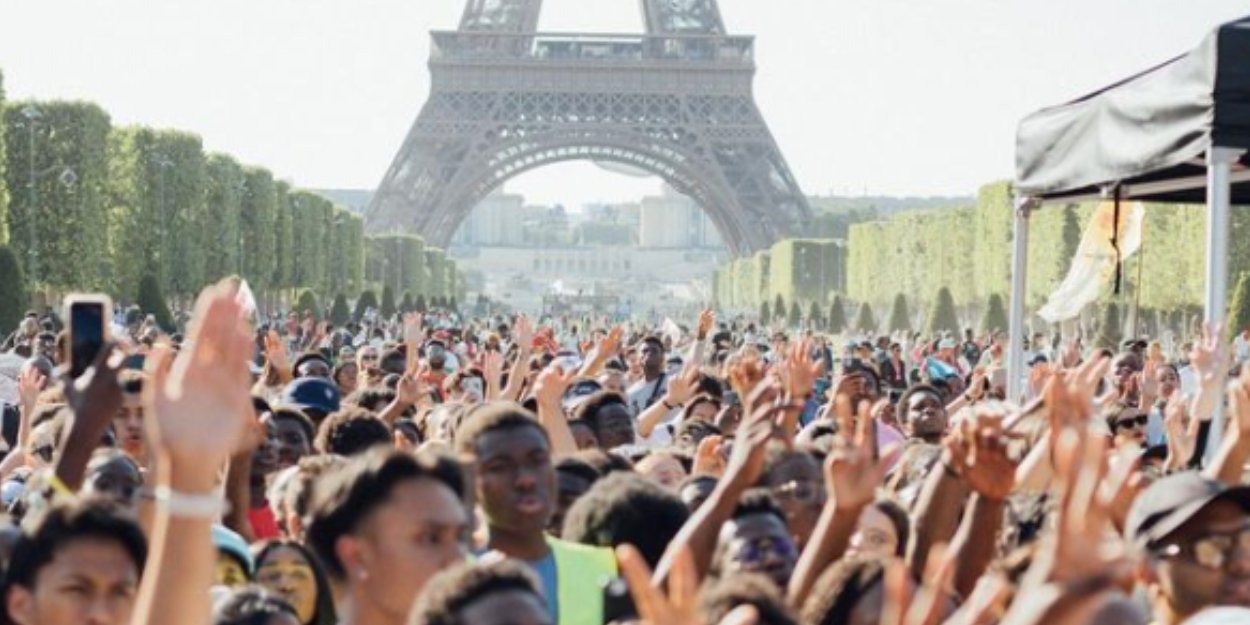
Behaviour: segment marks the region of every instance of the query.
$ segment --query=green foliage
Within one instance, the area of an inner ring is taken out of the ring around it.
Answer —
[[[763,300],[760,305],[760,320],[762,325],[770,325],[772,322],[772,310],[767,300]]]
[[[296,310],[301,316],[306,313],[310,312],[313,318],[319,321],[322,317],[322,313],[316,293],[310,289],[305,289],[301,291],[297,300]]]
[[[870,303],[864,302],[860,306],[856,322],[856,330],[865,333],[875,333],[877,329],[877,322],[872,308]]]
[[[212,218],[213,225],[204,236],[209,237],[205,262],[205,277],[209,282],[241,272],[240,262],[243,252],[241,245],[241,222],[244,194],[246,189],[244,169],[234,158],[223,154],[209,154],[206,160],[206,205]]]
[[[1123,338],[1122,324],[1119,305],[1114,301],[1109,303],[1104,307],[1096,343],[1096,347],[1118,351]]]
[[[791,303],[787,320],[788,326],[792,329],[797,329],[801,326],[802,320],[802,310],[797,300]]]
[[[994,292],[990,297],[982,317],[980,326],[983,332],[988,333],[1008,330],[1009,320],[1002,296]]]
[[[958,337],[962,335],[953,297],[951,291],[946,287],[942,287],[937,294],[935,304],[931,309],[925,332],[934,337],[945,334],[951,337]]]
[[[1250,328],[1250,272],[1242,272],[1238,278],[1231,302],[1229,314],[1228,331],[1230,338],[1245,330]]]
[[[101,108],[91,103],[50,101],[46,102],[16,102],[6,105],[3,111],[4,139],[8,165],[4,172],[4,187],[13,190],[8,202],[8,237],[32,286],[68,290],[104,290],[110,286],[108,210],[106,196],[109,177],[109,146],[110,118]],[[28,107],[38,113],[33,123],[22,113]]]
[[[388,319],[393,318],[396,313],[396,306],[393,292],[389,285],[383,288],[382,295],[380,312],[383,318]]]
[[[154,315],[157,323],[165,332],[172,332],[175,328],[175,322],[157,277],[152,274],[146,274],[140,279],[135,302],[144,313]]]
[[[274,260],[268,282],[273,289],[289,289],[299,285],[305,285],[309,288],[317,288],[321,286],[314,280],[308,279],[311,275],[309,267],[304,264],[308,259],[302,254],[304,247],[317,244],[305,240],[303,232],[296,234],[297,221],[296,208],[290,187],[286,182],[275,181],[273,186],[274,208],[273,235],[274,239]]]
[[[400,312],[405,313],[409,313],[414,311],[415,302],[410,291],[405,291],[400,301],[399,308]]]
[[[364,320],[366,311],[371,308],[377,310],[379,305],[376,293],[371,290],[364,290],[361,294],[357,301],[354,315],[356,319]]]
[[[821,329],[823,324],[823,313],[818,302],[814,300],[810,302],[808,309],[807,319],[811,327],[815,329]]]
[[[9,241],[8,222],[8,207],[9,195],[6,175],[7,163],[7,154],[5,137],[7,125],[0,114],[0,246],[8,245]],[[5,109],[4,74],[0,69],[0,113]],[[0,317],[0,325],[4,318]],[[1,324],[0,329],[5,328]],[[16,256],[12,258],[16,261]]]
[[[830,333],[837,334],[844,332],[847,328],[847,321],[844,302],[841,295],[835,295],[830,308],[830,313],[828,318],[827,329]]]
[[[788,310],[784,299],[781,294],[777,294],[774,300],[773,309],[772,309],[775,320],[779,323],[786,321]]]
[[[415,301],[415,310],[418,312],[424,313],[429,310],[429,306],[426,298],[424,294],[418,294]]]
[[[241,263],[242,274],[259,292],[281,287],[272,283],[277,268],[276,229],[278,206],[274,179],[269,171],[257,168],[245,168],[245,184],[241,217]]]
[[[889,326],[890,332],[905,331],[911,331],[911,318],[906,296],[901,293],[897,293],[892,304]]]
[[[0,336],[4,336],[16,329],[22,317],[29,298],[26,282],[22,272],[20,264],[12,247],[7,245],[0,245],[0,285],[4,285],[4,295],[0,297]]]
[[[330,321],[336,326],[345,326],[351,319],[351,311],[346,296],[341,293],[335,297],[330,314]]]

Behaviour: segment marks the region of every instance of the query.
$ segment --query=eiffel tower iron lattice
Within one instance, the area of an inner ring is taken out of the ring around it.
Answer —
[[[468,0],[459,30],[431,32],[431,93],[375,195],[365,217],[370,232],[408,231],[420,234],[433,245],[446,247],[461,222],[486,195],[513,177],[556,162],[584,160],[623,165],[655,174],[698,203],[711,217],[731,252],[739,257],[763,249],[785,236],[801,233],[811,217],[810,208],[754,101],[752,86],[756,69],[753,37],[726,35],[717,0],[641,0],[647,31],[646,35],[537,33],[542,0]]]

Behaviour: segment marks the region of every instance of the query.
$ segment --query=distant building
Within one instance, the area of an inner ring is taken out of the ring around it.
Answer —
[[[643,198],[641,205],[641,217],[639,227],[639,240],[642,248],[678,249],[723,247],[723,242],[713,223],[705,211],[689,198],[679,193],[668,185],[664,185],[662,195]]]
[[[525,232],[524,225],[526,214],[523,196],[508,194],[498,191],[485,198],[463,223],[453,238],[453,245],[469,247],[494,246],[523,246]]]

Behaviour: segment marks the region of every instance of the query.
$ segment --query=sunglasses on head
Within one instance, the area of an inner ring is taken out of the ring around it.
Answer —
[[[1127,429],[1131,427],[1145,427],[1148,422],[1148,416],[1144,414],[1140,414],[1135,417],[1115,421],[1115,427],[1118,429]]]

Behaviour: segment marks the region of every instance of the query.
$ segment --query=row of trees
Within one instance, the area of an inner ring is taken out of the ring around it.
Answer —
[[[823,283],[813,291],[810,279],[813,271],[791,272],[794,247],[821,243],[803,240],[784,241],[752,257],[735,260],[720,269],[713,280],[717,304],[734,310],[757,310],[781,296],[786,302],[805,301],[809,308],[828,309],[835,295],[883,310],[904,293],[918,311],[945,306],[940,294],[948,294],[958,318],[968,323],[997,313],[1009,291],[1013,208],[1009,183],[1001,182],[982,187],[975,206],[902,213],[886,219],[847,225],[847,241],[839,256],[824,259],[823,273],[842,276],[840,284]],[[1139,314],[1143,328],[1163,322],[1183,326],[1189,312],[1203,304],[1205,265],[1204,238],[1206,213],[1196,206],[1148,205],[1143,250],[1124,265],[1125,290],[1118,299],[1108,293],[1100,304],[1104,310],[1112,300],[1118,300],[1117,315]],[[1074,204],[1040,209],[1032,216],[1028,306],[1035,311],[1064,278],[1095,205]],[[1230,264],[1233,279],[1250,268],[1250,213],[1234,210],[1231,239]]]
[[[851,333],[874,335],[884,332],[894,333],[920,331],[929,336],[941,336],[959,337],[967,326],[961,322],[950,290],[943,288],[921,324],[913,315],[907,296],[900,293],[893,300],[888,317],[879,318],[870,302],[859,303],[853,322],[849,321],[847,310],[850,304],[836,293],[827,309],[813,299],[804,307],[798,299],[787,302],[783,296],[777,295],[773,302],[762,301],[758,316],[765,325],[786,325],[792,328],[802,327],[836,334]],[[986,333],[1007,330],[1008,314],[1002,297],[993,294],[987,302],[977,328]]]
[[[107,112],[89,102],[39,101],[5,102],[0,75],[0,248],[0,307],[0,329],[12,327],[15,312],[27,308],[32,291],[54,296],[76,290],[106,291],[122,302],[134,302],[144,277],[151,277],[159,294],[186,301],[207,284],[229,275],[244,276],[263,299],[308,290],[331,297],[357,298],[367,287],[451,301],[459,278],[455,267],[440,250],[428,249],[418,237],[366,237],[362,217],[316,193],[292,187],[263,168],[245,165],[226,154],[206,153],[199,136],[178,130],[114,126]]]

